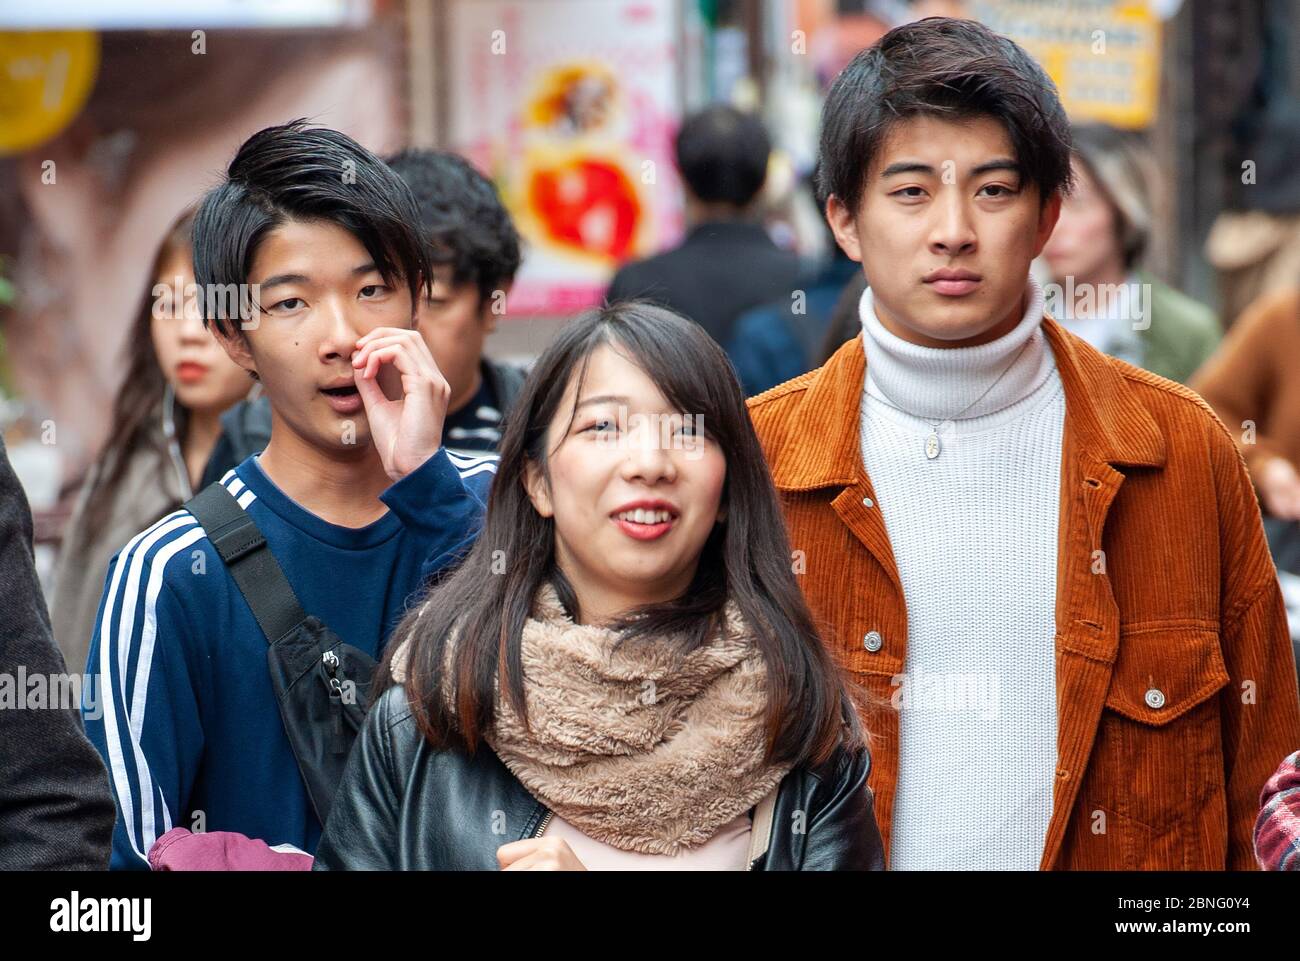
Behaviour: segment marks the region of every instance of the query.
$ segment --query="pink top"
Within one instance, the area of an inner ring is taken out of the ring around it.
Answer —
[[[565,841],[588,870],[693,870],[700,871],[743,870],[747,868],[752,823],[747,811],[722,826],[704,845],[674,856],[636,853],[622,850],[587,836],[557,815],[553,816],[544,833],[548,837],[558,837]]]

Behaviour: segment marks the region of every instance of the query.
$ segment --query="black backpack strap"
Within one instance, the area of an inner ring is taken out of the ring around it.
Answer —
[[[188,502],[184,506],[200,523],[238,586],[269,643],[274,644],[306,619],[306,615],[284,573],[272,554],[261,531],[227,488],[218,482],[211,484]]]

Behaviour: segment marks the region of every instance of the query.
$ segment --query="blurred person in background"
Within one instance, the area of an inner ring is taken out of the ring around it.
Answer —
[[[192,296],[194,280],[191,243],[193,211],[187,211],[173,223],[158,247],[127,341],[126,371],[113,405],[113,428],[83,484],[61,546],[52,603],[54,635],[69,665],[83,669],[108,566],[113,554],[134,535],[178,507],[200,489],[209,465],[219,477],[254,450],[244,450],[235,435],[223,434],[221,414],[247,395],[254,385],[247,373],[232,361],[204,325]]]
[[[860,301],[868,285],[864,273],[858,272],[845,287],[832,309],[825,334],[819,346],[815,366],[819,367],[823,365],[848,341],[858,337],[862,331],[862,325],[860,313]]]
[[[610,303],[639,297],[666,306],[699,323],[720,345],[728,345],[736,318],[745,310],[781,298],[788,299],[802,268],[798,256],[775,245],[758,218],[756,201],[764,185],[772,145],[760,118],[728,106],[714,105],[685,119],[676,139],[677,164],[686,187],[686,216],[689,231],[679,246],[647,259],[623,266],[615,275],[606,296]]]
[[[448,450],[472,453],[495,452],[501,438],[501,425],[524,381],[525,369],[485,358],[483,345],[505,310],[505,300],[521,262],[520,237],[492,182],[465,159],[451,152],[407,150],[386,159],[386,163],[408,184],[419,208],[421,231],[427,242],[434,275],[430,291],[420,304],[417,327],[451,389],[444,429],[444,443]]]
[[[1139,266],[1151,236],[1150,186],[1141,155],[1122,133],[1105,125],[1081,125],[1072,129],[1075,190],[1063,200],[1059,220],[1042,254],[1053,280],[1066,294],[1048,307],[1061,315],[1056,319],[1095,348],[1172,380],[1185,383],[1216,347],[1221,335],[1221,327],[1211,309],[1167,286]]]
[[[747,396],[756,395],[803,373],[824,362],[821,351],[834,310],[847,285],[854,285],[862,275],[857,264],[844,255],[822,218],[828,241],[827,254],[807,261],[801,274],[782,296],[745,312],[737,319],[726,349]]]
[[[1205,258],[1216,270],[1222,317],[1227,321],[1244,316],[1248,308],[1267,294],[1282,293],[1294,287],[1300,275],[1300,164],[1300,100],[1295,95],[1297,73],[1294,54],[1295,16],[1286,3],[1246,4],[1240,13],[1262,42],[1254,77],[1238,75],[1236,87],[1249,81],[1249,91],[1228,130],[1212,132],[1227,141],[1234,168],[1223,182],[1225,209],[1219,211],[1204,242]],[[1250,69],[1249,56],[1241,66]]]
[[[1246,464],[1263,509],[1265,530],[1286,602],[1293,645],[1300,664],[1300,416],[1300,378],[1296,374],[1296,358],[1300,356],[1300,284],[1290,289],[1263,294],[1230,328],[1219,349],[1193,378],[1191,385],[1211,405],[1235,441]]]
[[[1266,513],[1287,522],[1300,519],[1300,379],[1296,371],[1300,349],[1300,286],[1262,296],[1232,325],[1220,348],[1190,383],[1213,408],[1237,442]]]

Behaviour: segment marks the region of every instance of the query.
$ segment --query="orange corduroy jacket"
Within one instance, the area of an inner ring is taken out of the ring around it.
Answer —
[[[1262,787],[1282,759],[1300,747],[1300,700],[1286,614],[1251,485],[1234,442],[1204,402],[1189,389],[1097,352],[1049,318],[1043,323],[1065,390],[1055,632],[1058,751],[1053,807],[1040,865],[1044,869],[1256,869],[1251,840]],[[866,364],[861,337],[846,343],[824,366],[749,400],[750,411],[780,494],[804,592],[830,647],[882,705],[864,717],[872,734],[872,786],[882,835],[888,848],[898,762],[898,714],[887,706],[896,678],[905,672],[908,621],[904,596],[883,517],[860,453],[860,403]],[[978,570],[965,588],[972,604],[982,603]]]

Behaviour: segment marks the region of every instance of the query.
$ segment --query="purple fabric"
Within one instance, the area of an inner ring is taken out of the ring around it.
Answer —
[[[307,854],[275,851],[263,841],[232,832],[211,832],[195,834],[184,828],[173,828],[156,841],[148,853],[148,860],[151,870],[158,871],[310,871],[314,859]]]

